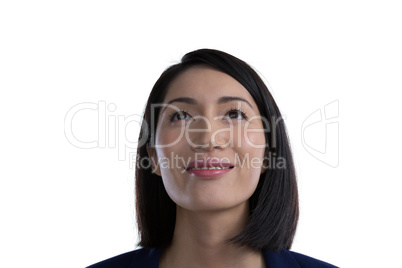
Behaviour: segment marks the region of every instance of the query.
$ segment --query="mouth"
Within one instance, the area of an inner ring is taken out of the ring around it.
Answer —
[[[186,171],[201,170],[213,170],[220,169],[218,170],[225,169],[232,169],[235,167],[233,166],[226,167],[214,166],[210,166],[212,167],[208,167],[194,168],[186,168]]]
[[[185,169],[186,171],[203,170],[226,170],[233,169],[234,165],[226,161],[216,158],[205,158],[201,159],[197,159],[196,161],[192,161],[188,163],[188,165]]]

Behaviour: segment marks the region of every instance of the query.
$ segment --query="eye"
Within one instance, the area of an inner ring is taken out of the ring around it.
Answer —
[[[247,116],[245,112],[237,108],[233,108],[226,112],[226,118],[231,119],[247,119]]]
[[[181,120],[187,120],[191,119],[191,117],[188,113],[183,110],[178,111],[180,112],[175,112],[170,115],[170,117],[169,117],[171,122]]]

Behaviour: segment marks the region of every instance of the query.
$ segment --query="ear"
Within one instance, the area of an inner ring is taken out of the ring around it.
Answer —
[[[157,156],[155,149],[148,146],[148,144],[146,144],[146,146],[147,152],[151,162],[152,172],[159,176],[161,176],[161,173],[158,161]]]

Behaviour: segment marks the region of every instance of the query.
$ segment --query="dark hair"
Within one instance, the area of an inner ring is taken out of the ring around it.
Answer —
[[[228,241],[239,246],[247,246],[255,250],[266,250],[277,251],[291,247],[296,230],[299,213],[298,202],[298,194],[294,164],[284,122],[281,118],[281,114],[274,100],[267,87],[257,73],[245,62],[231,55],[221,51],[209,49],[201,49],[186,54],[179,63],[172,66],[165,70],[155,84],[150,94],[144,113],[137,154],[137,161],[149,157],[144,143],[144,139],[150,147],[156,130],[151,128],[151,121],[156,127],[159,113],[159,109],[151,113],[151,105],[162,103],[166,94],[169,84],[182,72],[194,66],[205,65],[230,75],[246,88],[258,106],[261,116],[265,117],[272,127],[270,131],[265,131],[265,138],[267,142],[265,153],[284,159],[284,166],[280,168],[269,168],[261,175],[256,189],[249,201],[250,215],[248,223],[241,233]],[[136,173],[136,197],[137,219],[140,240],[139,245],[148,248],[163,248],[168,246],[172,239],[175,226],[176,205],[167,194],[160,176],[154,174],[150,168],[146,169],[137,166]],[[265,128],[269,127],[264,124]]]

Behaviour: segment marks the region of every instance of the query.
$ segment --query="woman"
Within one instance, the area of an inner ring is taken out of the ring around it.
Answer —
[[[187,53],[179,63],[168,68],[157,81],[150,94],[144,114],[138,149],[138,167],[136,171],[136,207],[141,249],[123,254],[91,266],[91,268],[112,267],[263,267],[330,267],[334,266],[301,254],[289,251],[295,234],[298,218],[298,196],[294,165],[284,123],[277,105],[262,80],[248,64],[224,52],[208,49],[203,49]]]

